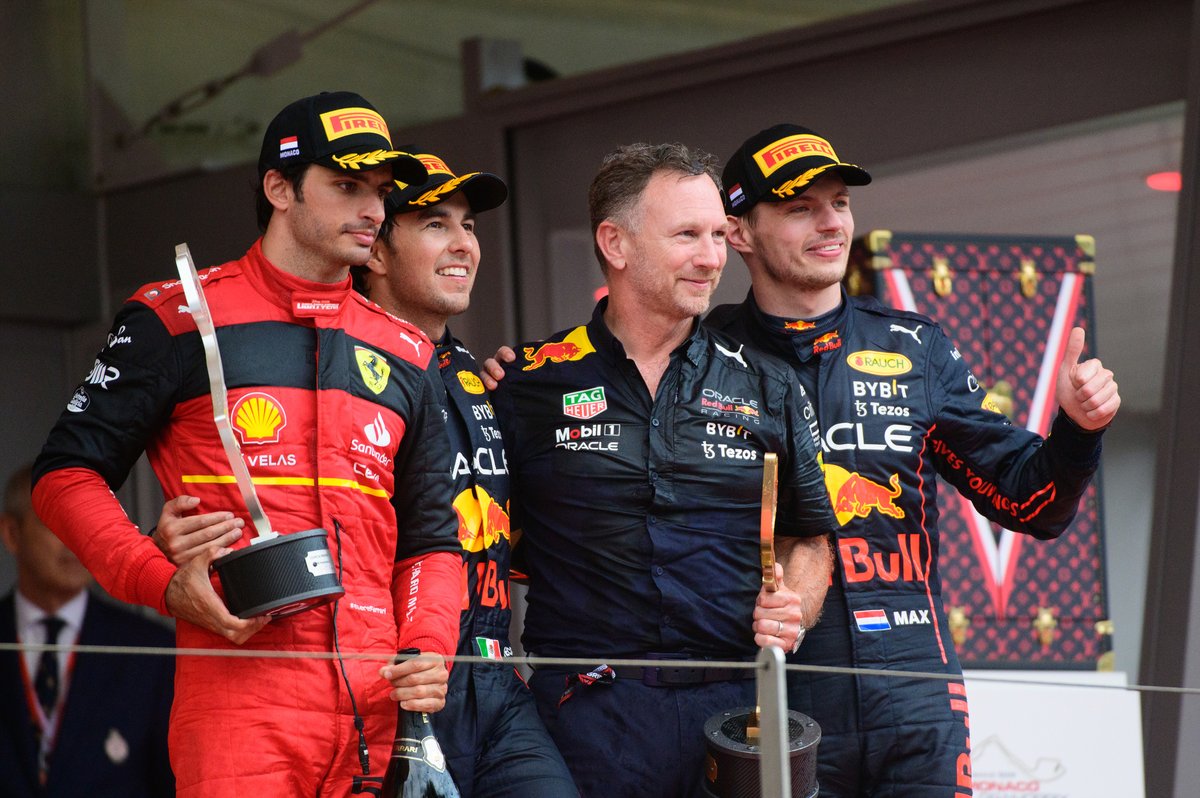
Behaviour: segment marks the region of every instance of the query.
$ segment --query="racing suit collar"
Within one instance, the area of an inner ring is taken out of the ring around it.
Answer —
[[[769,315],[757,305],[752,290],[747,293],[746,305],[757,323],[771,333],[773,339],[788,348],[792,348],[800,361],[805,362],[824,351],[830,351],[839,347],[841,338],[845,337],[851,317],[849,311],[850,303],[846,288],[841,286],[841,302],[837,308],[814,319],[794,319]]]
[[[322,283],[303,279],[283,271],[269,261],[262,252],[262,241],[260,237],[250,249],[244,261],[245,272],[254,288],[269,302],[289,311],[295,316],[302,317],[325,316],[337,317],[346,303],[350,300],[351,282],[349,275],[339,283]]]
[[[614,363],[620,363],[629,359],[622,343],[612,334],[604,320],[604,315],[609,298],[605,296],[599,300],[593,311],[592,318],[587,325],[588,336],[598,352],[607,360]],[[701,320],[699,316],[693,319],[691,332],[684,342],[672,352],[672,359],[681,354],[687,357],[692,364],[699,365],[703,363],[707,350],[706,340],[702,332]]]

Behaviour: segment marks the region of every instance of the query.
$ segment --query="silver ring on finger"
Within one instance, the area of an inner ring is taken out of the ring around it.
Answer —
[[[778,628],[775,637],[781,637],[784,630],[784,624],[782,620],[777,620]]]

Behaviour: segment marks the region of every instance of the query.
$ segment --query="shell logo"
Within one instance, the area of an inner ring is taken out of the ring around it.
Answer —
[[[279,442],[280,432],[287,424],[286,415],[281,404],[273,397],[265,393],[255,392],[242,396],[232,409],[234,425],[242,444],[253,445],[275,443]]]

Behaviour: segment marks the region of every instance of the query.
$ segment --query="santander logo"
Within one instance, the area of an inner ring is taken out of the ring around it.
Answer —
[[[368,440],[376,447],[385,448],[391,443],[391,437],[382,417],[381,413],[377,413],[375,420],[364,427],[364,432]]]

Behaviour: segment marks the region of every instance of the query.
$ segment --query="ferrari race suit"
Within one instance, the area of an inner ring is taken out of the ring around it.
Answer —
[[[408,645],[449,655],[454,651],[458,588],[457,543],[450,496],[448,442],[429,373],[432,344],[416,328],[394,319],[350,291],[350,283],[316,284],[282,272],[265,259],[259,241],[240,259],[201,272],[219,342],[229,394],[229,416],[264,510],[275,530],[284,533],[323,528],[346,595],[337,602],[271,621],[241,647],[182,619],[175,624],[180,648],[377,653],[380,659],[276,658],[178,656],[170,735],[171,757],[180,795],[345,795],[363,789],[355,715],[363,717],[376,784],[388,761],[398,711],[377,671],[388,656]],[[94,365],[54,427],[35,466],[34,507],[112,595],[166,612],[165,592],[176,568],[125,516],[112,496],[144,449],[166,496],[197,495],[202,513],[226,509],[248,518],[217,433],[200,337],[178,281],[143,286],[123,306]]]
[[[1064,532],[1074,516],[1077,504],[1099,463],[1101,434],[1083,431],[1060,412],[1046,440],[1013,424],[985,404],[986,394],[938,325],[923,315],[886,308],[871,298],[848,297],[844,292],[840,308],[814,321],[782,319],[764,314],[750,295],[743,304],[717,307],[705,322],[749,345],[787,359],[815,404],[819,427],[814,427],[838,524],[835,574],[820,620],[788,663],[961,674],[943,607],[938,571],[937,474],[963,494],[983,515],[1012,530],[1048,540]],[[818,779],[822,796],[963,796],[972,794],[967,703],[962,681],[788,672],[789,706],[814,718],[822,728]]]
[[[458,654],[498,660],[487,664],[458,662],[451,672],[445,708],[431,717],[450,771],[463,798],[574,798],[578,795],[566,766],[539,718],[530,691],[514,668],[502,660],[513,653],[509,640],[511,617],[509,582],[510,569],[509,478],[501,434],[473,356],[448,330],[436,346],[437,364],[444,390],[439,397],[448,414],[446,422],[453,458],[454,505],[458,518],[458,535],[462,550],[462,594]]]
[[[654,396],[603,320],[607,299],[601,301],[589,323],[523,348],[493,397],[507,448],[513,489],[514,527],[523,530],[515,554],[530,581],[523,639],[526,650],[539,657],[585,658],[601,664],[608,658],[714,660],[750,660],[757,654],[751,618],[761,586],[759,530],[764,453],[779,454],[778,535],[826,536],[834,525],[797,386],[787,366],[700,326],[674,351]],[[600,666],[583,675],[565,666],[538,666],[530,683],[541,714],[584,797],[657,798],[699,795],[704,771],[704,721],[718,712],[754,703],[752,671],[726,667],[684,668]]]

